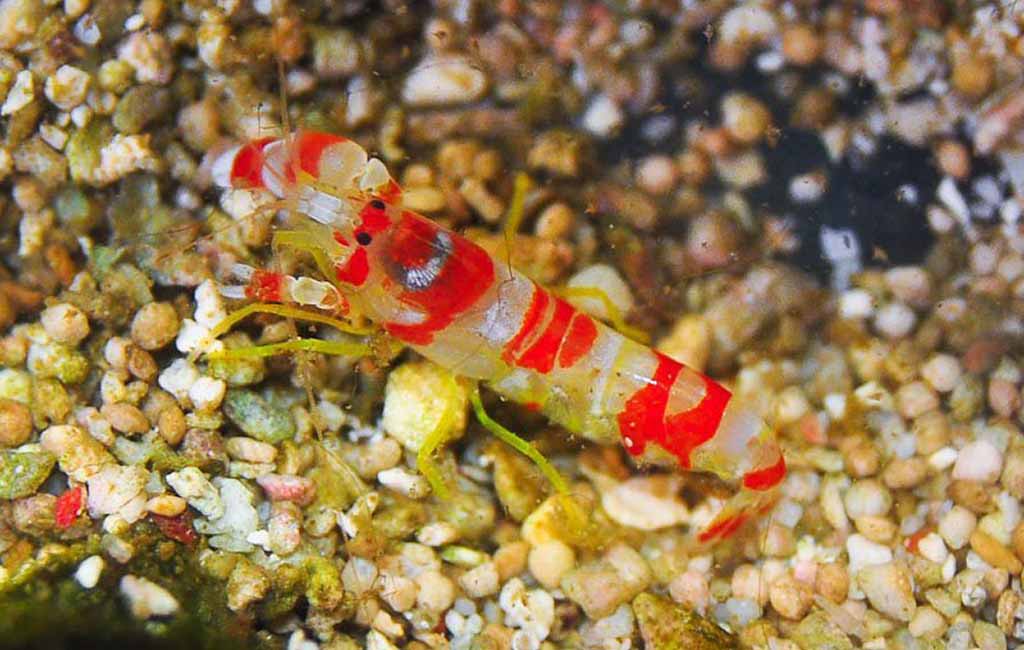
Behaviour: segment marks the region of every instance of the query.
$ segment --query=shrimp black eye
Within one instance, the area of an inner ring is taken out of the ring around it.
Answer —
[[[373,200],[370,204],[374,209],[379,210],[384,210],[386,206],[384,202],[378,199],[377,200]]]
[[[368,246],[372,241],[372,237],[369,233],[361,231],[355,234],[355,238],[358,244],[362,246]]]

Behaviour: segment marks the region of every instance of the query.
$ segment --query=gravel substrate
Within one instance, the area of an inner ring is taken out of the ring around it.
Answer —
[[[937,648],[999,650],[1024,644],[1024,437],[1024,230],[1024,4],[873,0],[864,3],[499,1],[127,0],[0,1],[0,647],[49,647],[101,639],[215,648],[528,650]],[[211,160],[232,143],[280,133],[283,124],[345,134],[382,158],[405,189],[406,204],[505,256],[503,226],[520,198],[523,210],[510,261],[540,283],[603,290],[610,300],[579,299],[579,305],[619,326],[722,382],[761,411],[783,443],[789,471],[779,505],[737,541],[702,550],[693,543],[693,530],[710,520],[730,488],[705,477],[634,465],[622,449],[587,445],[517,406],[484,395],[493,414],[550,458],[593,512],[586,529],[571,529],[551,488],[529,461],[487,435],[470,413],[468,384],[380,337],[364,360],[304,353],[235,359],[203,354],[306,337],[332,338],[333,331],[263,313],[214,338],[214,327],[241,305],[218,291],[237,263],[316,275],[311,259],[270,243],[296,216],[257,210],[267,196],[211,188]],[[417,470],[416,451],[441,426],[448,442],[436,460],[451,490],[443,499]],[[280,115],[279,68],[289,114]]]

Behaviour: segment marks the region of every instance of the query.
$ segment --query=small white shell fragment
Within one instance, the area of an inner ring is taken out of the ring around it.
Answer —
[[[91,589],[97,585],[105,563],[102,557],[98,555],[92,555],[83,560],[75,571],[74,578],[84,589]]]
[[[416,499],[425,497],[430,492],[429,483],[420,475],[414,474],[401,467],[396,467],[382,471],[377,474],[377,480],[383,485],[410,498]]]
[[[179,603],[169,591],[157,584],[143,578],[128,574],[123,577],[120,583],[120,590],[127,600],[133,616],[141,620],[162,616],[168,616],[177,612],[180,607]]]

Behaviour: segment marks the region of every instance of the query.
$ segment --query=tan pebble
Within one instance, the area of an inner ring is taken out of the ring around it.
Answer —
[[[499,152],[494,149],[486,149],[474,155],[472,175],[484,181],[491,181],[496,179],[500,175],[504,168],[504,162]]]
[[[822,48],[822,42],[816,29],[809,25],[801,24],[786,26],[782,35],[782,52],[787,61],[796,65],[805,66],[813,64],[821,54]]]
[[[185,416],[181,408],[176,405],[171,405],[161,410],[158,419],[158,430],[161,436],[170,446],[175,447],[181,442],[184,437],[187,430],[187,424]]]
[[[241,436],[228,438],[225,442],[225,447],[228,454],[233,458],[243,461],[255,463],[272,463],[276,458],[278,451],[273,445],[247,437]]]
[[[538,237],[548,240],[556,240],[568,237],[573,230],[575,219],[575,213],[567,203],[557,202],[546,207],[537,218],[534,228],[534,232]]]
[[[1000,596],[997,604],[996,623],[1005,635],[1013,635],[1014,629],[1018,623],[1017,613],[1022,604],[1022,597],[1017,593],[1011,590],[1006,590]]]
[[[909,623],[916,611],[916,602],[913,594],[912,579],[909,571],[902,563],[889,562],[884,564],[872,565],[861,568],[857,575],[857,581],[875,610],[898,621]]]
[[[706,577],[701,571],[689,570],[676,576],[669,584],[669,594],[674,601],[699,612],[706,608],[710,599],[710,588]]]
[[[935,156],[941,170],[946,174],[958,179],[965,179],[971,172],[971,158],[970,153],[966,146],[954,140],[945,139],[937,145]]]
[[[765,556],[782,558],[791,556],[796,550],[796,539],[792,528],[773,523],[768,526],[764,536],[762,551]]]
[[[155,302],[144,305],[136,314],[131,325],[131,337],[142,348],[149,351],[161,349],[176,338],[180,325],[178,314],[170,303],[162,302]]]
[[[31,435],[33,428],[32,418],[30,409],[24,404],[13,399],[0,398],[0,447],[16,447],[26,442]]]
[[[876,543],[885,544],[891,542],[894,538],[898,529],[896,523],[889,519],[883,516],[862,516],[854,519],[854,524],[856,528],[863,536]]]
[[[761,140],[771,123],[771,114],[763,103],[755,97],[740,93],[731,93],[723,99],[722,104],[723,126],[734,140],[742,144],[753,144]]]
[[[893,459],[882,472],[882,479],[886,486],[892,489],[906,489],[915,487],[925,480],[929,465],[924,458],[914,456],[906,459]]]
[[[153,357],[150,353],[138,346],[132,345],[128,351],[127,364],[127,368],[131,374],[142,381],[151,382],[156,376],[159,369]]]
[[[406,167],[402,175],[402,185],[404,188],[433,186],[435,178],[433,169],[430,166],[419,163],[415,163]]]
[[[79,308],[67,303],[62,303],[46,308],[40,316],[40,320],[48,336],[58,342],[73,346],[77,345],[88,336],[90,329],[88,318]]]
[[[806,614],[812,601],[812,596],[809,586],[797,580],[787,573],[772,583],[769,589],[769,600],[772,606],[782,617],[792,620],[799,620]]]
[[[470,206],[486,221],[490,223],[497,223],[505,213],[505,205],[502,200],[490,191],[480,179],[470,177],[463,180],[459,187],[459,192]]]
[[[972,532],[970,539],[971,548],[986,562],[992,566],[1004,569],[1013,574],[1019,574],[1024,567],[1019,559],[1007,548],[997,540],[979,527]]]
[[[880,456],[875,446],[871,443],[865,440],[861,441],[848,450],[845,455],[845,463],[846,469],[850,476],[856,478],[861,478],[871,476],[877,473],[881,462]]]
[[[1022,522],[1016,526],[1011,537],[1011,544],[1015,553],[1019,559],[1024,560],[1024,522]]]
[[[849,587],[849,573],[843,564],[836,562],[819,565],[815,578],[815,588],[818,593],[832,602],[839,604],[847,599]]]
[[[112,403],[102,406],[101,412],[115,430],[128,434],[140,434],[149,430],[150,426],[149,421],[139,408],[124,402]]]
[[[978,514],[986,514],[994,509],[994,504],[988,487],[980,482],[965,480],[955,480],[950,483],[948,490],[949,497],[956,503]]]
[[[468,597],[476,599],[493,595],[499,590],[500,578],[494,561],[488,561],[477,566],[464,573],[459,579],[459,584]]]
[[[734,597],[756,601],[763,606],[768,601],[768,585],[759,567],[751,564],[743,564],[736,568],[731,579],[731,589]]]
[[[689,185],[699,185],[705,182],[711,173],[711,164],[707,156],[703,151],[691,148],[686,150],[677,157],[677,167],[683,182]]]
[[[924,381],[915,381],[900,387],[896,394],[897,406],[900,413],[903,417],[913,419],[939,407],[939,398]]]
[[[518,540],[500,545],[493,557],[500,578],[503,583],[509,579],[522,573],[527,568],[528,554],[531,547],[526,541]]]
[[[932,640],[941,638],[947,628],[945,620],[939,612],[930,606],[923,606],[918,608],[913,618],[908,625],[908,631],[916,638],[932,639]]]
[[[959,92],[969,98],[975,99],[983,96],[990,90],[994,77],[994,67],[991,60],[981,55],[970,54],[962,56],[954,63],[951,78],[953,87]]]
[[[1012,382],[1005,379],[994,377],[989,381],[988,388],[988,402],[993,411],[1000,416],[1009,418],[1020,408],[1021,402],[1021,395],[1017,386]]]
[[[420,607],[430,613],[439,614],[447,610],[455,600],[455,586],[453,582],[439,571],[430,570],[422,573],[414,579],[418,586],[417,602]]]
[[[668,335],[658,343],[657,348],[674,359],[700,372],[705,370],[710,354],[712,335],[711,326],[702,315],[694,314],[685,316],[678,320]]]
[[[913,424],[913,432],[916,438],[918,454],[929,455],[946,446],[949,440],[950,423],[948,417],[940,411],[933,411],[923,415],[915,420]]]
[[[170,517],[174,517],[184,512],[187,506],[187,502],[179,496],[173,495],[165,494],[152,497],[146,504],[147,511],[161,516]]]
[[[530,550],[528,558],[528,565],[530,571],[540,584],[549,589],[557,588],[565,574],[575,566],[575,553],[571,547],[559,540],[551,540],[535,547]]]

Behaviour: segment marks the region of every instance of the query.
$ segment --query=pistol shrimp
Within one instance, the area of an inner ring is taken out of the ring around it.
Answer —
[[[622,334],[576,308],[458,234],[401,207],[401,190],[382,163],[350,139],[319,132],[299,131],[286,138],[265,138],[234,147],[218,156],[213,163],[214,183],[223,188],[262,188],[279,198],[279,205],[308,217],[306,230],[289,234],[291,245],[311,253],[327,280],[290,276],[266,270],[241,269],[243,286],[228,288],[228,294],[258,301],[228,318],[232,323],[251,311],[285,312],[306,306],[341,314],[348,310],[361,314],[426,358],[547,416],[573,433],[602,444],[622,443],[631,455],[643,461],[675,463],[680,469],[710,472],[736,485],[736,491],[713,521],[697,536],[700,543],[729,537],[752,518],[771,509],[787,469],[773,432],[752,409],[733,398],[726,388],[702,374]],[[483,413],[477,396],[473,403],[487,428],[503,430]],[[533,447],[517,439],[518,449],[540,463]],[[311,340],[309,346],[328,346],[333,342]]]

